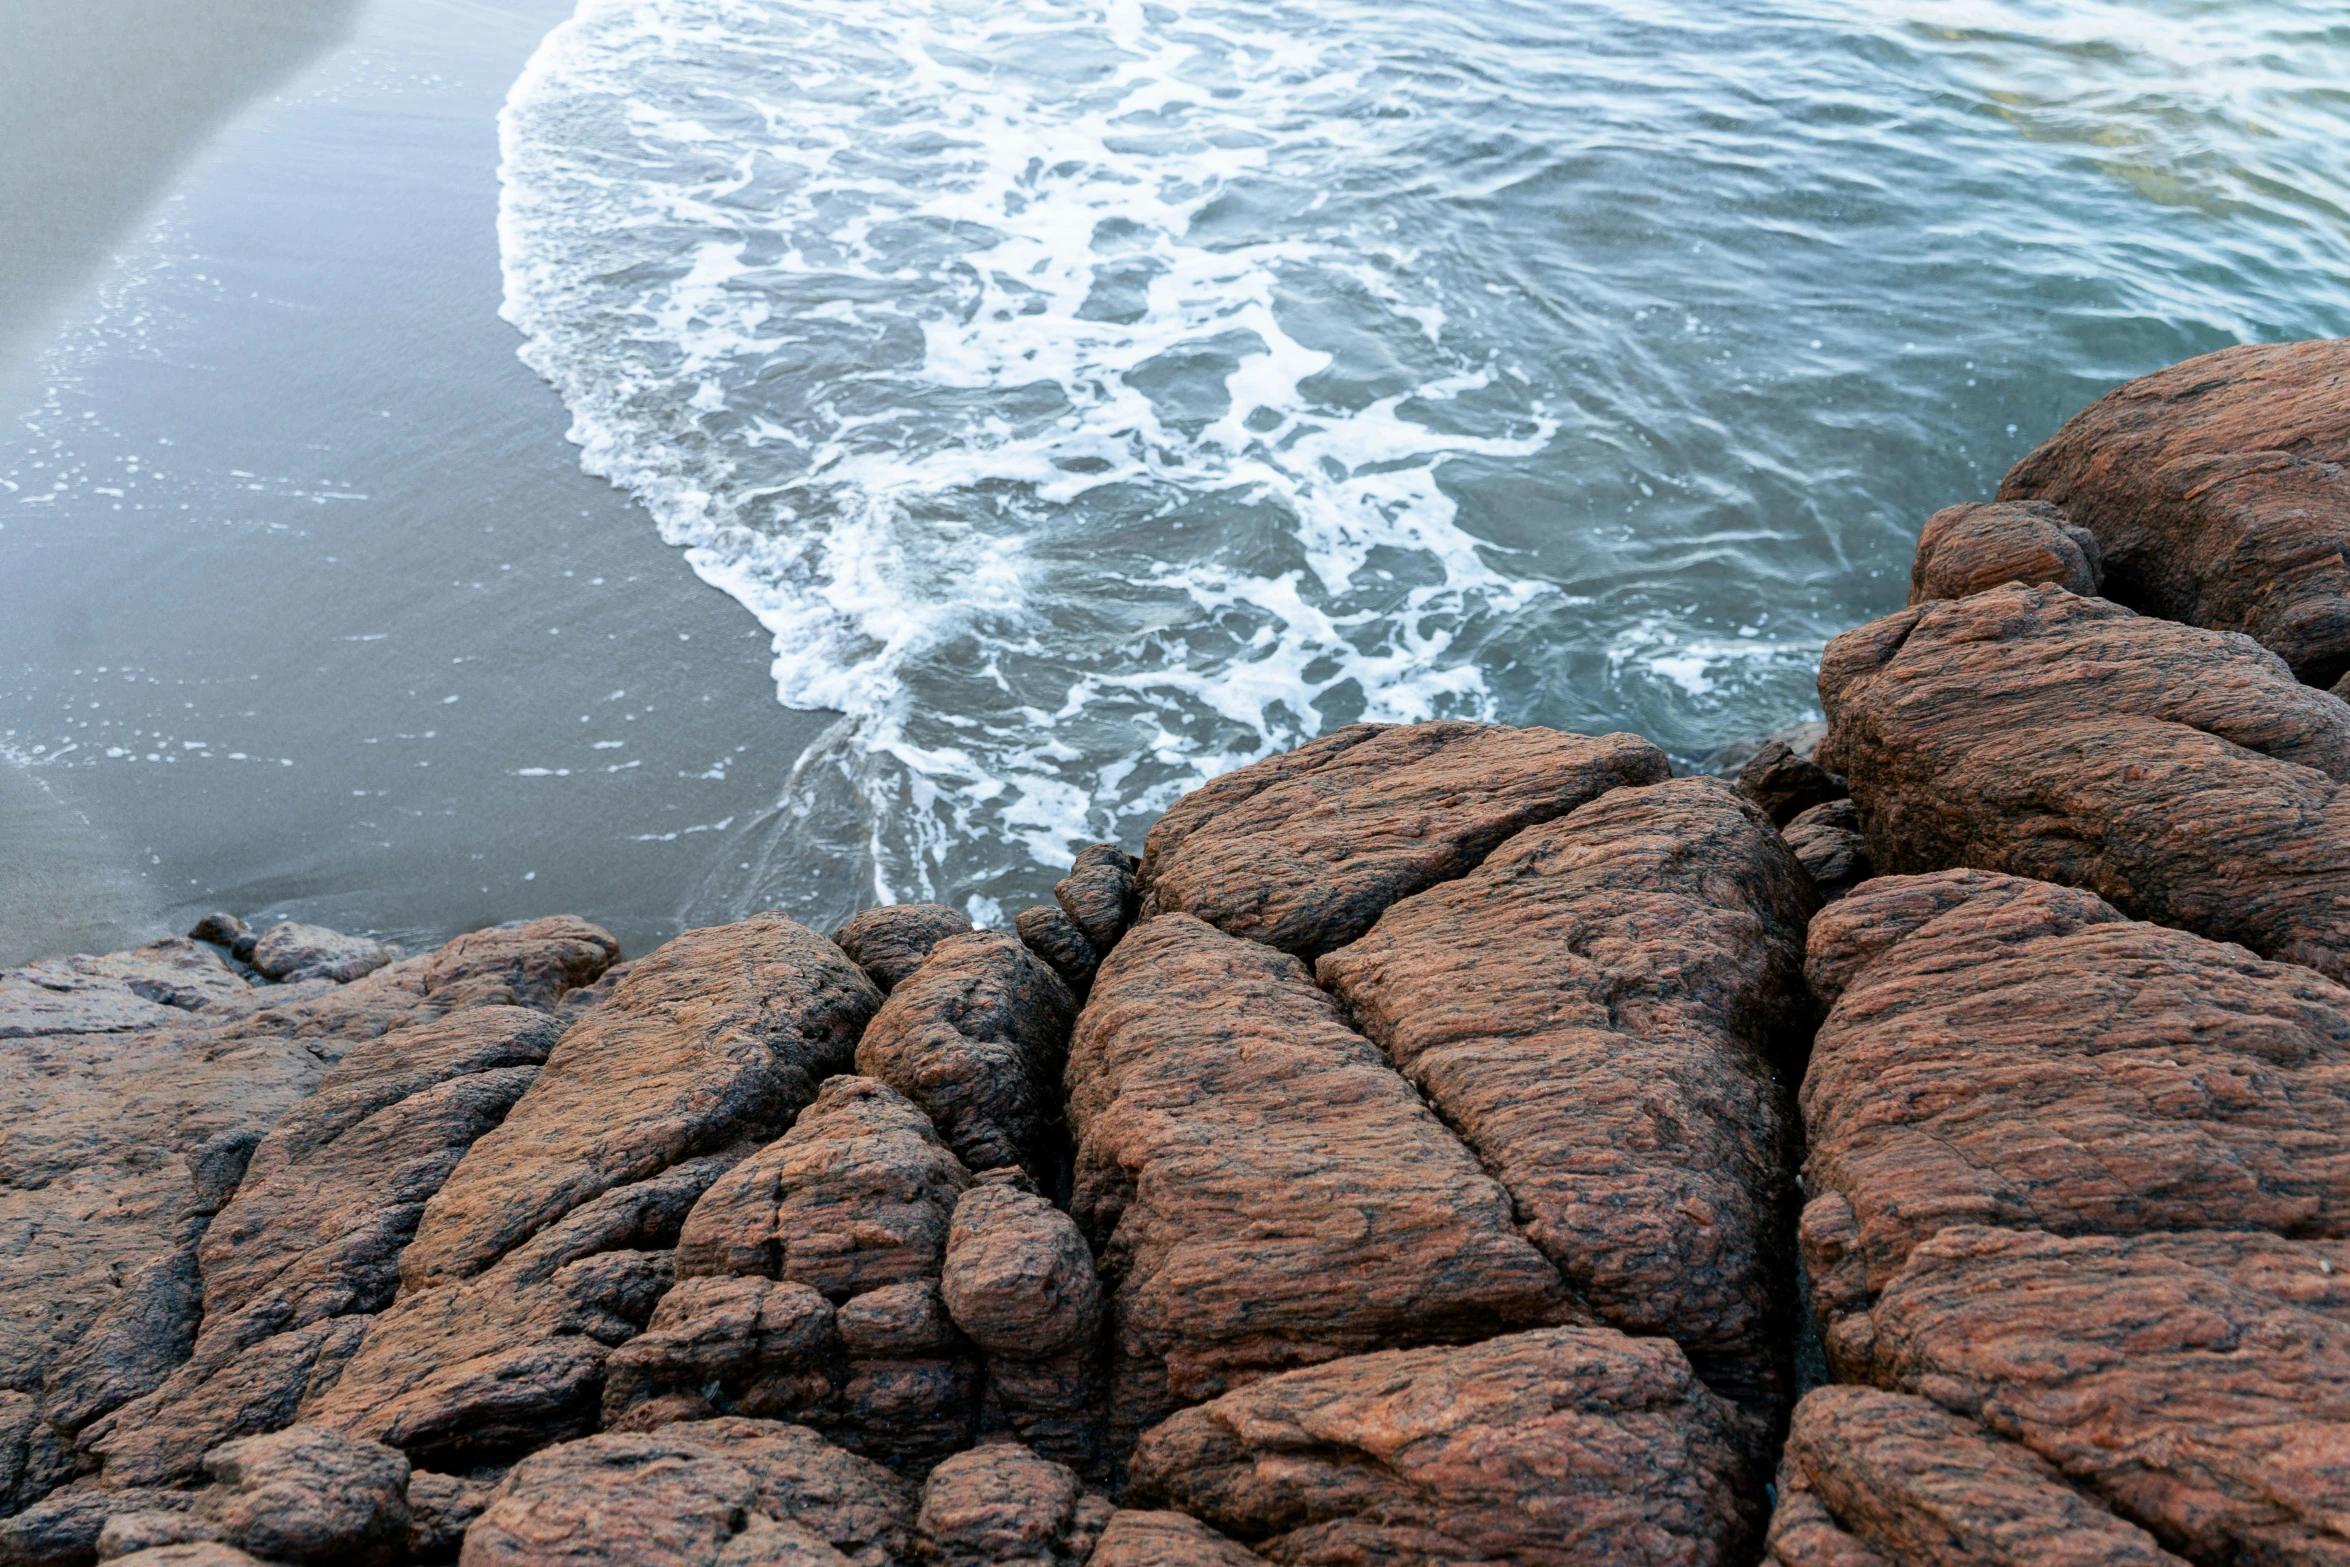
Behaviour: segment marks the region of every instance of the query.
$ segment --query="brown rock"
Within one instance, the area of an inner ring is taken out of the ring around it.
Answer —
[[[0,1521],[76,1478],[82,1471],[63,1433],[42,1418],[39,1398],[23,1391],[0,1391]],[[0,1541],[5,1539],[5,1522],[0,1522]]]
[[[1016,1443],[993,1442],[949,1458],[933,1471],[924,1488],[916,1522],[916,1559],[933,1567],[993,1567],[1019,1563],[1026,1567],[1084,1567],[1113,1509],[1106,1499],[1086,1494],[1072,1470],[1040,1458]]]
[[[1161,1510],[1121,1509],[1111,1514],[1088,1567],[1255,1567],[1263,1560],[1242,1546],[1183,1513]]]
[[[2328,686],[2350,669],[2350,478],[2340,465],[2350,461],[2350,341],[2319,341],[2225,349],[2131,381],[2090,405],[2007,474],[2001,499],[2053,501],[2098,538],[2109,596],[2146,613],[2210,628],[2247,633],[2285,659],[2304,682]]]
[[[857,1071],[894,1087],[924,1111],[965,1166],[974,1171],[1019,1165],[1049,1181],[1064,1164],[1066,1135],[1058,1109],[1058,1086],[1076,1005],[1058,976],[1010,933],[989,931],[945,938],[920,970],[899,984],[869,1024],[856,1050]]]
[[[465,1533],[488,1503],[492,1486],[469,1478],[415,1470],[410,1477],[407,1493],[409,1511],[408,1550],[410,1561],[422,1563],[455,1562]]]
[[[1129,1499],[1172,1502],[1287,1567],[1388,1560],[1571,1563],[1729,1563],[1749,1560],[1763,1523],[1740,1417],[1696,1380],[1672,1343],[1592,1328],[1558,1328],[1506,1336],[1468,1347],[1385,1351],[1269,1378],[1172,1416],[1140,1440],[1129,1471]]]
[[[1974,905],[1978,919],[2021,899],[2063,914],[2078,925],[2124,918],[2092,893],[2076,891],[2060,899],[2046,882],[1965,868],[1928,874],[1876,877],[1862,895],[1848,898],[1819,912],[1808,927],[1805,972],[1817,1008],[1823,1015],[1835,1004],[1852,980],[1881,954],[1928,923],[1963,905]]]
[[[1737,791],[1755,803],[1776,825],[1784,826],[1815,807],[1847,796],[1846,782],[1808,757],[1798,755],[1782,741],[1766,741],[1739,772],[1736,783]]]
[[[2024,1447],[2179,1555],[2201,1562],[2339,1560],[2350,1475],[2340,1456],[2350,1417],[2350,1246],[2241,1233],[2200,1232],[2078,1238],[1954,1225],[1918,1247],[1876,1308],[1871,1378],[1883,1386],[1920,1394]]]
[[[182,1223],[178,1245],[127,1273],[119,1290],[91,1322],[89,1328],[47,1371],[41,1399],[42,1414],[56,1431],[71,1436],[105,1414],[161,1385],[190,1354],[202,1313],[202,1285],[197,1243],[208,1222],[200,1217]]]
[[[704,1418],[720,1413],[791,1419],[807,1423],[820,1419],[836,1393],[838,1348],[832,1304],[808,1285],[754,1277],[706,1276],[681,1279],[656,1307],[643,1334],[611,1352],[602,1406],[607,1429],[653,1429],[673,1418]]]
[[[258,936],[250,961],[255,970],[271,980],[289,983],[321,977],[345,984],[390,963],[395,955],[381,943],[366,937],[351,936],[319,926],[284,921]]]
[[[230,1541],[258,1555],[287,1562],[355,1565],[396,1562],[404,1556],[409,1530],[409,1463],[399,1452],[315,1426],[299,1426],[230,1443],[205,1456],[204,1467],[221,1488],[206,1498],[201,1509],[223,1526]]]
[[[987,1352],[985,1421],[1014,1433],[1041,1455],[1095,1474],[1101,1454],[1103,1296],[1093,1257],[1074,1221],[1039,1195],[1002,1182],[982,1181],[964,1194],[953,1215],[942,1281],[944,1304],[958,1327]]]
[[[1105,964],[1073,1041],[1068,1075],[1071,1118],[1080,1138],[1072,1213],[1089,1233],[1114,1296],[1116,1369],[1111,1422],[1120,1444],[1175,1403],[1204,1399],[1265,1373],[1396,1343],[1458,1341],[1573,1314],[1556,1272],[1512,1227],[1508,1198],[1290,957],[1183,915],[1163,915],[1135,928]]]
[[[100,1537],[109,1519],[122,1514],[174,1514],[194,1511],[198,1498],[190,1492],[108,1488],[91,1480],[64,1487],[14,1514],[0,1519],[0,1562],[10,1567],[77,1567],[97,1560]]]
[[[820,1080],[849,1067],[858,1033],[879,1003],[878,991],[832,943],[780,915],[764,915],[736,924],[687,932],[636,964],[611,1000],[573,1024],[503,1125],[475,1145],[431,1202],[400,1266],[405,1283],[416,1290],[478,1274],[523,1241],[597,1194],[742,1139],[772,1137],[811,1099]]]
[[[1808,1497],[1827,1523],[1877,1555],[1858,1558],[1931,1567],[2179,1567],[2179,1562],[2142,1530],[2117,1518],[2073,1490],[2053,1466],[1922,1399],[1856,1387],[1826,1387],[1809,1394],[1795,1409],[1782,1471],[1782,1491]],[[1795,1525],[1822,1522],[1781,1505],[1798,1516],[1773,1524],[1773,1552],[1789,1566],[1836,1558],[1819,1541],[1797,1542]]]
[[[1082,930],[1056,905],[1038,905],[1021,910],[1014,920],[1015,930],[1024,945],[1048,964],[1080,1004],[1087,998],[1100,957]]]
[[[2266,956],[2340,975],[2350,963],[2350,807],[2350,705],[2295,683],[2281,663],[2243,638],[2148,619],[2050,587],[2009,587],[1900,612],[1834,639],[1823,658],[1820,689],[1834,726],[1821,758],[1849,777],[1878,872],[1900,874],[1969,865],[2092,889],[2125,913],[2247,945]]]
[[[1244,767],[1184,796],[1150,831],[1140,872],[1140,917],[1186,911],[1224,930],[1311,959],[1361,935],[1389,903],[1472,869],[1495,846],[1524,827],[1561,816],[1616,786],[1654,783],[1670,776],[1670,764],[1660,750],[1630,734],[1591,738],[1543,729],[1506,729],[1463,721],[1399,726],[1356,723],[1291,752]]]
[[[1910,606],[1933,600],[1962,598],[2010,583],[2055,585],[2084,598],[2099,595],[2100,555],[2096,538],[2086,529],[2069,523],[2061,509],[2038,500],[1959,504],[1935,513],[1922,529],[1913,561]]]
[[[1468,876],[1393,905],[1365,937],[1320,961],[1319,979],[1508,1190],[1523,1230],[1602,1320],[1631,1332],[1673,1336],[1715,1389],[1774,1414],[1783,1378],[1783,1324],[1790,1314],[1782,1238],[1792,1197],[1784,1174],[1792,1134],[1773,1064],[1799,1045],[1809,1006],[1801,981],[1803,931],[1815,899],[1800,865],[1760,812],[1715,778],[1686,778],[1609,794],[1562,819],[1518,833]]]
[[[219,1542],[184,1542],[157,1546],[114,1558],[125,1567],[268,1567],[258,1559],[243,1551]]]
[[[1776,1502],[1766,1537],[1763,1567],[1893,1567],[1890,1563],[1840,1527],[1809,1488],[1802,1470],[1783,1461],[1775,1483]]]
[[[865,971],[884,996],[921,967],[941,940],[973,931],[971,921],[962,914],[939,903],[885,906],[861,912],[833,934],[833,940]]]
[[[1080,930],[1098,955],[1107,956],[1135,918],[1138,900],[1137,875],[1140,861],[1114,844],[1097,843],[1077,852],[1070,873],[1053,888],[1057,904]]]
[[[1851,980],[1817,1036],[1802,1099],[1810,1145],[1802,1235],[1831,1366],[1858,1376],[1869,1331],[1864,1313],[1920,1244],[1950,1224],[1987,1224],[2073,1235],[2197,1229],[2264,1230],[2305,1237],[2350,1236],[2350,991],[2297,967],[2260,961],[2238,947],[2123,919],[2082,892],[2035,883],[1995,882],[1881,949]],[[1884,902],[1915,904],[1894,887]]]
[[[891,1567],[908,1558],[914,1510],[913,1490],[877,1465],[833,1447],[803,1428],[767,1421],[720,1419],[640,1434],[597,1435],[534,1455],[514,1466],[466,1536],[464,1567],[587,1567],[598,1562],[620,1567],[738,1567],[787,1562],[814,1567],[844,1558],[858,1567]]]
[[[1783,836],[1805,870],[1823,902],[1834,901],[1874,874],[1857,808],[1847,799],[1818,805],[1801,812],[1783,828]]]

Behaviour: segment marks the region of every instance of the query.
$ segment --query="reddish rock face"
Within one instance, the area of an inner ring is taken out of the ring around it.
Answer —
[[[1405,726],[1353,725],[1225,776],[1180,799],[1150,831],[1139,876],[1141,917],[1183,910],[1223,930],[1311,959],[1361,935],[1389,903],[1469,870],[1505,838],[1527,826],[1566,814],[1614,787],[1658,782],[1671,775],[1664,753],[1633,735],[1586,737],[1542,729],[1506,729],[1460,721]]]
[[[850,1067],[857,1037],[881,999],[873,984],[832,942],[780,916],[766,915],[736,924],[688,932],[636,964],[611,999],[573,1024],[503,1126],[475,1146],[430,1204],[400,1267],[408,1288],[421,1289],[478,1274],[530,1236],[597,1194],[742,1139],[773,1137],[811,1100],[821,1079]]]
[[[1071,1469],[1039,1458],[1015,1442],[992,1442],[950,1458],[933,1471],[925,1485],[917,1518],[915,1560],[929,1567],[989,1567],[1016,1562],[1026,1567],[1085,1567],[1112,1509],[1108,1500],[1085,1493]]]
[[[1103,1294],[1093,1257],[1072,1219],[1040,1196],[998,1179],[975,1184],[957,1203],[941,1283],[943,1302],[958,1327],[986,1352],[986,1417],[989,1426],[1012,1431],[1040,1455],[1097,1475],[1101,1454]]]
[[[1586,1327],[1514,1334],[1471,1346],[1379,1352],[1270,1378],[1174,1415],[1142,1438],[1129,1471],[1129,1498],[1174,1503],[1287,1567],[1389,1560],[1448,1560],[1555,1564],[1730,1563],[1748,1560],[1763,1519],[1739,1416],[1698,1382],[1673,1344]]]
[[[938,943],[952,936],[970,933],[973,927],[967,916],[938,903],[884,906],[859,913],[833,934],[833,940],[865,971],[884,995],[922,966]]]
[[[1070,1116],[1080,1138],[1072,1213],[1091,1236],[1114,1299],[1113,1441],[1123,1440],[1177,1403],[1206,1398],[1265,1373],[1398,1343],[1464,1340],[1569,1316],[1574,1310],[1554,1268],[1512,1226],[1508,1196],[1314,985],[1298,960],[1183,915],[1163,915],[1134,928],[1104,965],[1073,1040],[1069,1068]]]
[[[1790,1127],[1772,1061],[1797,1046],[1809,1011],[1801,980],[1803,930],[1816,901],[1802,868],[1762,813],[1717,779],[1689,778],[1612,792],[1563,819],[1517,833],[1470,875],[1392,905],[1368,935],[1320,960],[1318,978],[1509,1191],[1520,1225],[1602,1320],[1632,1332],[1673,1336],[1714,1387],[1769,1413],[1780,1395],[1788,1284],[1781,1237],[1788,1217]]]
[[[1088,1567],[1256,1567],[1264,1559],[1185,1514],[1166,1510],[1120,1509],[1110,1517]]]
[[[1781,1504],[1772,1524],[1769,1559],[1786,1567],[1861,1567],[1868,1563],[1916,1563],[1954,1567],[2179,1567],[2179,1561],[2142,1530],[2109,1513],[2073,1489],[2052,1465],[1925,1400],[1856,1386],[1816,1389],[1796,1407],[1780,1473]]]
[[[2350,461],[2350,339],[2236,347],[2193,359],[2128,383],[2093,403],[2008,473],[2000,499],[2053,501],[2096,536],[2103,556],[2107,595],[2146,613],[2220,630],[2244,631],[2283,657],[2303,681],[2328,686],[2350,669],[2350,478],[2341,465]]]
[[[2296,683],[2273,657],[2243,639],[2151,619],[2045,587],[2010,587],[1903,611],[1834,639],[1824,656],[1819,686],[1833,726],[1821,759],[1848,777],[1879,873],[1923,872],[1965,865],[2089,888],[2126,913],[2246,945],[2266,956],[2339,976],[2350,971],[2350,807],[2339,782],[2350,778],[2350,705]]]
[[[1913,606],[1933,600],[1962,598],[2010,583],[2055,585],[2084,598],[2099,595],[2100,557],[2097,539],[2086,529],[2069,523],[2061,509],[2041,501],[1963,503],[1935,513],[1922,528],[1914,557],[1909,602]]]

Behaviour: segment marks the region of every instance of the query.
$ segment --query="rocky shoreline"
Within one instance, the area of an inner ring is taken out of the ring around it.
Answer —
[[[209,918],[187,938],[0,975],[0,1564],[555,1563],[1357,1567],[1408,1562],[1889,1564],[2350,1563],[2350,703],[2350,342],[2226,350],[2127,385],[2084,411],[1981,502],[1926,522],[1908,607],[1831,642],[1819,678],[1827,720],[1742,749],[1731,777],[1680,777],[1646,740],[1456,723],[1349,727],[1196,790],[1153,827],[1141,859],[1101,844],[1006,932],[933,905],[871,910],[827,936],[776,914],[691,932],[631,962],[596,925],[567,916],[470,934],[417,957],[314,928]]]

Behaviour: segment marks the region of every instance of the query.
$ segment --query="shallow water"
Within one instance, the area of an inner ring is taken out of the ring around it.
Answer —
[[[779,700],[845,714],[756,833],[727,905],[835,903],[846,878],[868,898],[946,897],[985,917],[1036,895],[1080,842],[1138,835],[1176,793],[1342,721],[1459,716],[1649,734],[1681,757],[1808,713],[1823,640],[1901,602],[1909,544],[1930,510],[1990,493],[2006,465],[2115,380],[2230,343],[2350,333],[2350,22],[2335,5],[1966,0],[1289,4],[913,0],[586,0],[515,85],[501,126],[506,313],[570,408],[587,466],[640,497],[666,537],[772,632]]]

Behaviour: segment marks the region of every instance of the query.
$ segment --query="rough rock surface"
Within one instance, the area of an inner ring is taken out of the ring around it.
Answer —
[[[207,946],[174,937],[129,952],[46,960],[0,974],[0,1041],[46,1036],[116,1032],[184,1024],[193,1013],[208,1023],[253,1012],[274,999],[272,990],[252,986]]]
[[[2260,1230],[2305,1237],[2350,1236],[2350,990],[2298,967],[2261,961],[2238,947],[2131,920],[2081,890],[1978,874],[1969,884],[1928,877],[1924,888],[1873,882],[1815,927],[1815,941],[1848,947],[1851,929],[1906,930],[1856,970],[1818,1033],[1801,1098],[1810,1150],[1802,1237],[1830,1365],[1849,1376],[1864,1370],[1869,1307],[1920,1244],[1949,1224],[1986,1224],[2072,1235],[2199,1229]],[[1907,925],[1963,885],[1976,895]]]
[[[2148,614],[2250,635],[2285,659],[2303,681],[2326,687],[2350,669],[2350,472],[2350,339],[2230,348],[2131,381],[2092,404],[2010,471],[2000,489],[2001,499],[2053,501],[2099,540],[2108,596]]]
[[[1111,1515],[1096,1546],[1088,1567],[1257,1567],[1264,1559],[1186,1514],[1169,1510],[1121,1509]]]
[[[1056,905],[1037,905],[1022,909],[1015,918],[1014,928],[1022,943],[1050,966],[1080,1005],[1088,997],[1100,956],[1082,930]]]
[[[717,1419],[637,1434],[601,1434],[535,1454],[514,1465],[466,1536],[462,1562],[470,1567],[787,1567],[836,1567],[844,1560],[858,1567],[892,1567],[909,1560],[916,1498],[910,1487],[877,1465],[833,1447],[803,1428],[769,1421]]]
[[[472,1478],[412,1470],[407,1491],[409,1513],[408,1554],[412,1563],[456,1562],[466,1530],[488,1504],[492,1487]]]
[[[897,986],[868,1025],[856,1051],[857,1071],[894,1087],[926,1113],[966,1168],[976,1171],[1019,1165],[1051,1185],[1065,1163],[1066,1134],[1058,1104],[1058,1087],[1077,1004],[1052,969],[1009,932],[989,931],[944,938],[927,963]]]
[[[1076,853],[1071,871],[1053,888],[1058,905],[1088,940],[1097,954],[1106,957],[1133,921],[1137,912],[1139,860],[1113,844],[1101,843],[1087,846]]]
[[[1068,1072],[1071,1118],[1080,1138],[1072,1212],[1089,1234],[1114,1301],[1113,1442],[1120,1445],[1174,1404],[1211,1397],[1250,1377],[1391,1344],[1461,1340],[1570,1317],[1575,1310],[1554,1268],[1514,1228],[1506,1194],[1314,985],[1298,960],[1185,915],[1162,915],[1134,928],[1104,965],[1073,1041]]]
[[[1012,1431],[1039,1454],[1093,1474],[1100,1459],[1104,1298],[1093,1257],[1073,1220],[1038,1194],[992,1178],[973,1185],[958,1202],[950,1229],[941,1284],[943,1301],[952,1319],[987,1355],[983,1424]]]
[[[202,1510],[222,1525],[229,1541],[256,1555],[295,1563],[352,1564],[356,1567],[397,1561],[405,1554],[409,1524],[409,1463],[399,1452],[313,1426],[297,1427],[231,1442],[206,1455],[204,1466],[220,1488],[206,1497]]]
[[[1748,1560],[1764,1519],[1739,1416],[1703,1386],[1672,1343],[1592,1328],[1553,1328],[1462,1347],[1387,1351],[1279,1375],[1175,1414],[1141,1438],[1129,1471],[1129,1500],[1170,1502],[1288,1567],[1401,1560],[1447,1560],[1560,1564],[1731,1563]]]
[[[190,1542],[157,1546],[112,1558],[126,1567],[269,1567],[259,1559],[226,1544],[215,1542]]]
[[[285,921],[258,935],[249,961],[256,971],[271,980],[288,983],[320,978],[346,983],[391,963],[395,953],[371,938],[352,936],[323,927]]]
[[[991,1442],[946,1460],[930,1476],[923,1491],[916,1522],[916,1560],[930,1567],[1084,1567],[1113,1509],[1107,1499],[1086,1493],[1071,1469],[1038,1457],[1017,1443]]]
[[[1800,864],[1760,812],[1717,779],[1687,778],[1611,793],[1564,818],[1519,832],[1468,876],[1393,905],[1364,938],[1320,960],[1318,978],[1509,1191],[1522,1228],[1603,1321],[1633,1332],[1673,1336],[1714,1388],[1768,1412],[1782,1395],[1785,1326],[1792,1314],[1782,1238],[1790,1210],[1790,1124],[1773,1061],[1791,1058],[1810,1015],[1802,980],[1803,933],[1815,899]]]
[[[833,934],[833,940],[863,969],[885,996],[923,965],[941,940],[972,932],[972,922],[960,912],[939,904],[911,904],[880,907],[859,913]]]
[[[0,1519],[0,1562],[10,1567],[75,1567],[96,1560],[101,1536],[110,1518],[125,1514],[169,1515],[192,1512],[198,1503],[192,1492],[111,1488],[86,1480],[55,1491],[12,1515]]]
[[[1624,733],[1594,738],[1535,728],[1512,730],[1462,721],[1411,725],[1351,724],[1293,751],[1229,773],[1179,800],[1150,831],[1140,872],[1140,917],[1186,911],[1231,934],[1252,938],[1310,960],[1361,935],[1391,902],[1468,871],[1505,838],[1527,826],[1561,816],[1614,787],[1658,782],[1671,775],[1668,759],[1649,742]]]
[[[856,1038],[881,1001],[873,983],[828,940],[780,915],[764,915],[734,924],[690,931],[637,962],[611,999],[573,1024],[501,1127],[476,1143],[430,1203],[400,1266],[405,1285],[418,1290],[477,1275],[532,1235],[601,1193],[742,1140],[772,1137],[813,1097],[820,1080],[851,1065]]]
[[[1875,874],[1857,809],[1847,798],[1812,807],[1795,816],[1783,829],[1783,836],[1806,871],[1823,902],[1835,900]]]
[[[1913,560],[1909,605],[1935,600],[1961,598],[2009,583],[2052,584],[2084,598],[2099,595],[2101,558],[2096,538],[2086,529],[2070,523],[2059,508],[2038,500],[1959,504],[1933,514],[1922,529]]]
[[[1768,740],[1739,771],[1736,782],[1737,791],[1755,803],[1775,825],[1784,826],[1816,806],[1843,799],[1847,793],[1846,781],[1820,766],[1814,758],[1798,754],[1782,740]]]
[[[2178,1567],[2179,1561],[2139,1528],[2123,1521],[2072,1489],[2053,1466],[1922,1399],[1858,1387],[1836,1386],[1811,1392],[1796,1408],[1779,1477],[1781,1495],[1803,1497],[1808,1505],[1781,1506],[1771,1525],[1770,1559],[1784,1567],[1854,1567],[1870,1560],[1935,1567]]]
[[[1823,658],[1819,687],[1833,726],[1821,759],[1847,776],[1880,874],[1974,866],[2089,888],[2132,916],[2174,925],[2341,976],[2350,965],[2350,731],[2350,704],[2296,683],[2278,660],[2244,638],[2145,618],[2050,587],[2009,587],[1902,611],[1834,639]]]

